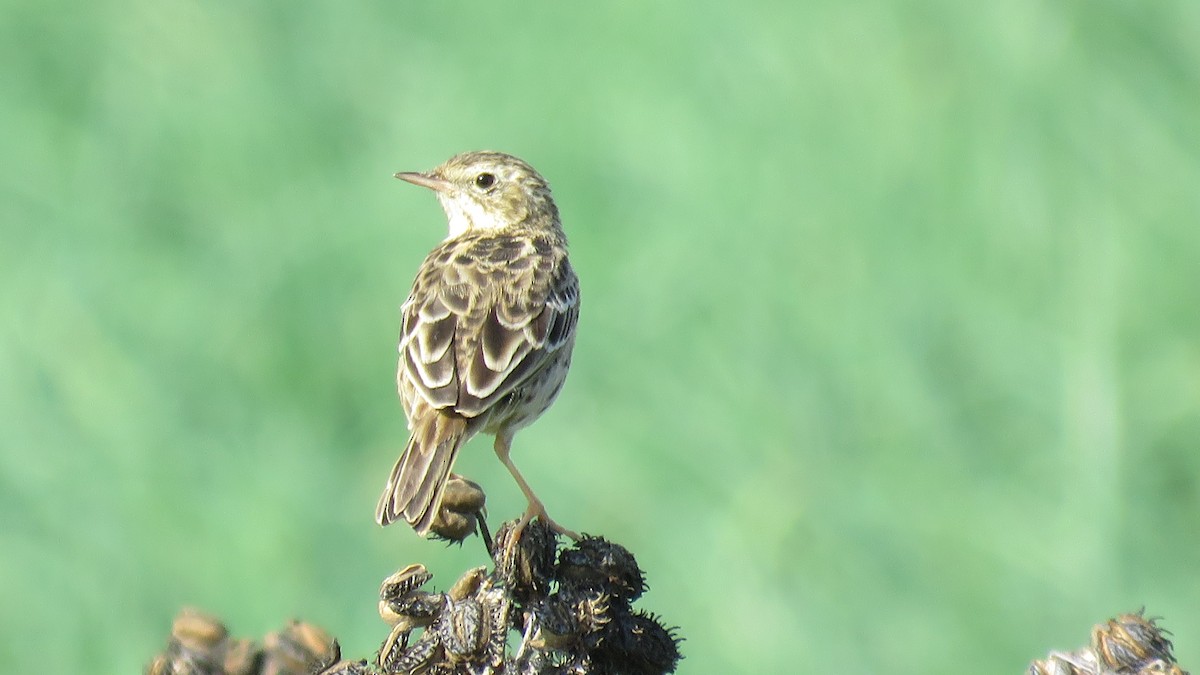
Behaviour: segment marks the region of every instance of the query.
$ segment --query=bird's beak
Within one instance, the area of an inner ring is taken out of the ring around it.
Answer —
[[[425,173],[415,172],[399,172],[393,175],[399,179],[406,181],[413,184],[431,189],[437,192],[447,193],[452,190],[453,184],[448,181],[430,175]]]

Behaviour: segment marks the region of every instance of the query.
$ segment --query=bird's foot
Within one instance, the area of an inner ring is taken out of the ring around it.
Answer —
[[[575,532],[560,525],[548,516],[544,506],[539,500],[530,502],[524,514],[518,521],[513,530],[510,541],[518,542],[526,525],[535,518],[539,520],[557,534],[565,535],[575,541],[579,541],[581,537]]]

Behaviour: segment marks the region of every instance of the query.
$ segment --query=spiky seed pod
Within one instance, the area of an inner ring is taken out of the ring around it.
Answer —
[[[628,603],[634,602],[646,589],[644,575],[632,554],[628,550],[601,537],[585,536],[573,546],[560,552],[556,576],[561,587],[570,591],[598,591]]]

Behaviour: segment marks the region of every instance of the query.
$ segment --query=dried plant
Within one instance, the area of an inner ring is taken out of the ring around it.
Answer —
[[[343,660],[337,642],[318,627],[296,621],[259,644],[230,638],[220,621],[186,608],[175,621],[166,649],[146,668],[149,675],[253,675],[463,674],[486,673],[588,675],[656,675],[673,672],[681,656],[677,634],[656,617],[632,607],[645,590],[644,574],[630,551],[600,537],[585,536],[568,548],[560,548],[557,534],[535,519],[512,541],[514,521],[503,524],[490,545],[493,566],[470,569],[445,591],[429,590],[433,576],[423,564],[410,564],[383,580],[377,603],[379,614],[391,628],[372,662]],[[508,646],[513,632],[520,636],[513,649]]]
[[[1046,659],[1033,662],[1027,671],[1028,675],[1188,675],[1176,662],[1172,654],[1172,644],[1154,618],[1148,618],[1140,611],[1136,613],[1123,614],[1093,628],[1089,646],[1073,652],[1051,652]]]

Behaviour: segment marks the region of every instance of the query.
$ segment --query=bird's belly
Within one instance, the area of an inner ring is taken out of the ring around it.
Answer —
[[[490,412],[488,421],[484,427],[486,433],[494,434],[502,430],[512,432],[528,425],[542,415],[552,404],[561,390],[567,374],[570,362],[569,349],[562,356],[554,360],[499,401]]]

